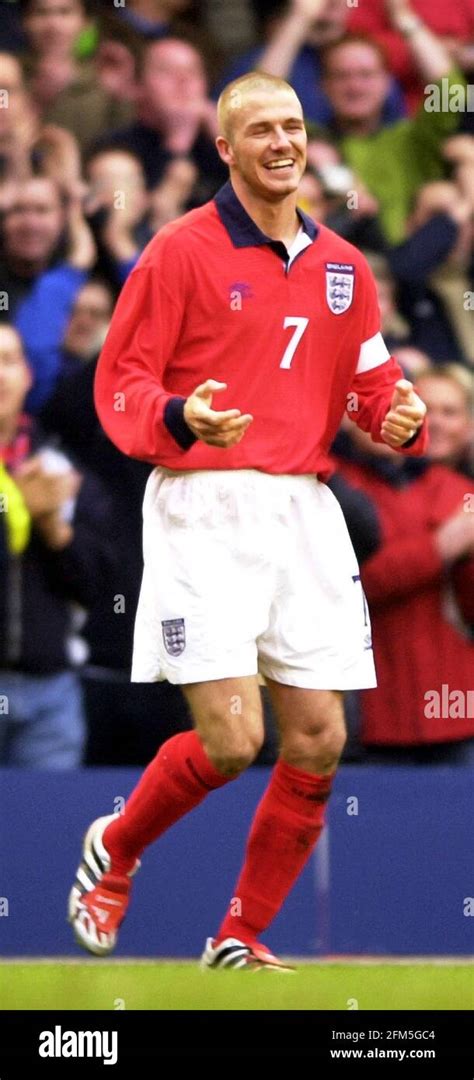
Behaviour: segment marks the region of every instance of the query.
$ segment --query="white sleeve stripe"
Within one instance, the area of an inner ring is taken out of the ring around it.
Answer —
[[[362,343],[360,350],[358,363],[356,371],[357,374],[363,373],[372,369],[384,363],[391,356],[386,346],[381,333],[379,331],[376,335]]]

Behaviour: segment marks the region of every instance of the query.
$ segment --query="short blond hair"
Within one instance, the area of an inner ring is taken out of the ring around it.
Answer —
[[[283,79],[263,72],[252,71],[230,82],[223,90],[218,100],[217,107],[217,112],[219,132],[224,138],[229,139],[232,133],[232,119],[243,103],[243,98],[253,91],[258,90],[264,90],[270,93],[285,91],[292,93],[299,103],[299,100],[292,86]]]
[[[424,372],[420,374],[419,379],[441,379],[448,380],[456,384],[463,393],[467,407],[472,409],[474,396],[474,374],[468,369],[458,362],[449,362],[440,364],[434,365]]]

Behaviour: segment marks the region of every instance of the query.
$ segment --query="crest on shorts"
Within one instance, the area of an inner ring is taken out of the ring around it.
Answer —
[[[184,618],[162,620],[162,629],[164,645],[168,654],[172,656],[178,656],[184,651],[186,643],[185,630],[185,623]]]
[[[333,314],[338,315],[343,313],[348,310],[352,303],[354,290],[354,284],[355,270],[354,265],[334,263],[326,263],[326,297],[329,308]]]

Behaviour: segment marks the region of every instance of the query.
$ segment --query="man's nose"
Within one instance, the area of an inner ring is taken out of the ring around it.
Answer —
[[[287,132],[281,127],[278,127],[273,130],[271,143],[273,148],[285,148],[291,145]]]

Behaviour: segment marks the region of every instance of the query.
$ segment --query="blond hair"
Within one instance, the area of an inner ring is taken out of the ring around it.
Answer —
[[[271,94],[283,91],[291,92],[299,103],[299,100],[294,90],[288,82],[278,77],[258,71],[252,71],[230,82],[223,90],[218,100],[217,107],[217,112],[219,132],[224,138],[229,139],[232,134],[232,120],[244,103],[244,99],[252,92],[256,90],[264,90]]]
[[[460,388],[464,395],[466,406],[472,408],[474,391],[474,376],[468,369],[459,363],[455,362],[449,362],[431,366],[427,371],[420,374],[419,379],[426,379],[441,378],[455,383]]]

